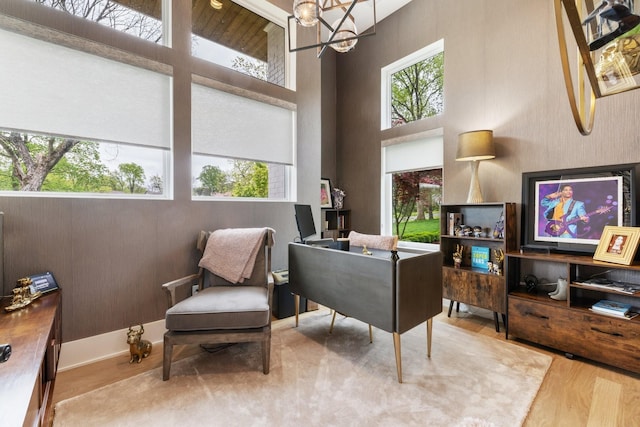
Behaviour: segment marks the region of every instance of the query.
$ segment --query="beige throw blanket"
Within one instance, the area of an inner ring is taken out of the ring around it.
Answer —
[[[251,276],[258,251],[262,248],[267,228],[236,228],[232,229],[222,229],[212,232],[208,239],[203,256],[198,266],[204,268],[232,283],[242,283]],[[268,242],[270,246],[273,242]]]

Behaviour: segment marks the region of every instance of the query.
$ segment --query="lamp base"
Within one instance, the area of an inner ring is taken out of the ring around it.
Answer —
[[[470,161],[471,169],[471,180],[467,199],[467,203],[474,204],[483,203],[483,198],[479,182],[478,173],[479,161]]]

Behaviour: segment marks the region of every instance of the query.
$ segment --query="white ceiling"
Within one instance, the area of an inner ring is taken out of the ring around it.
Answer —
[[[360,0],[354,8],[353,13],[358,31],[361,33],[373,25],[373,3],[375,1],[376,11],[376,21],[379,22],[394,12],[410,2],[410,0]],[[334,18],[325,17],[330,24],[334,22],[330,19],[338,19]],[[343,16],[344,12],[338,15]]]
[[[377,22],[379,22],[399,9],[410,2],[412,0],[375,0]],[[360,27],[363,31],[373,25],[372,18],[373,1],[366,1],[362,4],[367,7],[369,11],[367,18],[362,17],[362,21],[358,21],[359,17],[356,15],[356,22],[358,22]]]

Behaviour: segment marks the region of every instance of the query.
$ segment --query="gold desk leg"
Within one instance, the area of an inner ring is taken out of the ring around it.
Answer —
[[[432,333],[432,329],[433,319],[429,318],[426,323],[427,335],[427,356],[430,357],[431,355]]]
[[[402,383],[402,373],[401,350],[401,343],[400,334],[395,332],[394,331],[393,335],[395,354],[398,379],[398,383]]]
[[[299,321],[299,312],[300,296],[296,294],[294,296],[295,316],[295,326],[298,327]]]
[[[333,312],[332,319],[329,331],[329,334],[332,334],[332,331],[333,329],[336,316],[336,312],[337,313],[334,309]]]
[[[372,327],[370,323],[369,325],[369,333],[370,343],[374,342],[373,341],[372,331]]]

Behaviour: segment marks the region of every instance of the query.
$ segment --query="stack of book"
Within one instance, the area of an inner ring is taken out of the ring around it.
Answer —
[[[639,314],[631,311],[631,305],[629,304],[608,300],[600,300],[591,307],[591,311],[598,313],[625,319],[631,319],[637,316]]]

